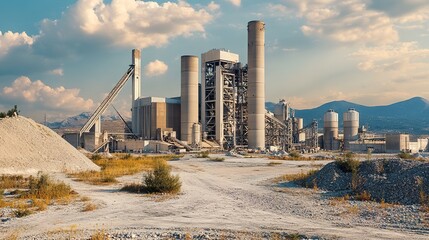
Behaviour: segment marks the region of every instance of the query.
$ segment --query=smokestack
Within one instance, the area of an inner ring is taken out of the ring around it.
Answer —
[[[181,140],[185,141],[189,144],[193,143],[192,135],[193,125],[198,122],[198,56],[182,56],[181,59]]]
[[[141,97],[141,51],[138,49],[133,49],[132,52],[132,63],[134,66],[134,73],[132,77],[132,129],[133,133],[139,136],[141,135],[140,124],[139,125],[140,119],[139,108],[138,103],[136,100]]]
[[[248,23],[248,100],[248,149],[265,149],[265,78],[264,67],[265,63],[264,54],[264,48],[265,24],[261,21],[252,21]]]

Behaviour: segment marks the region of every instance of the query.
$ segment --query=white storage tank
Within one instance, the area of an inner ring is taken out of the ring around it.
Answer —
[[[337,150],[338,128],[338,113],[331,109],[329,109],[324,115],[324,133],[323,137],[324,147],[325,150]]]
[[[358,136],[359,122],[359,113],[353,108],[349,108],[348,111],[343,114],[343,118],[344,136],[344,150],[348,150],[350,149],[349,142],[352,141],[357,140]]]

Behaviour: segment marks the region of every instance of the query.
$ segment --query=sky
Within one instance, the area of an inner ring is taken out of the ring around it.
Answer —
[[[260,19],[266,23],[265,58],[266,101],[276,102],[280,99],[288,100],[293,108],[300,109],[312,108],[333,100],[344,100],[370,106],[385,105],[417,96],[429,99],[429,0],[273,0],[269,1],[241,0],[136,1],[132,0],[16,0],[12,1],[0,1],[0,111],[6,111],[16,104],[23,114],[41,122],[45,115],[50,122],[87,111],[93,111],[110,91],[131,64],[131,49],[136,48],[142,49],[142,96],[172,97],[180,95],[180,55],[199,55],[215,48],[221,48],[239,54],[241,62],[247,63],[247,22]],[[130,116],[131,94],[131,81],[129,81],[113,104],[123,116]]]

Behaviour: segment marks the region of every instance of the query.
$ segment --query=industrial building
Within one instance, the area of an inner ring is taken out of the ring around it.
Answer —
[[[324,113],[323,146],[323,150],[339,150],[355,152],[393,153],[404,152],[416,153],[428,150],[428,138],[410,140],[410,135],[408,134],[395,133],[383,134],[377,134],[367,133],[365,126],[359,127],[359,112],[352,108],[343,113],[343,134],[339,134],[339,124],[338,113],[331,109]]]
[[[150,146],[155,146],[155,152],[159,148],[183,148],[189,150],[198,150],[202,148],[210,148],[233,149],[239,148],[252,150],[279,149],[289,150],[293,148],[310,151],[317,151],[318,147],[317,130],[317,120],[307,126],[303,126],[303,119],[295,118],[291,113],[289,105],[281,100],[276,107],[276,113],[271,113],[265,109],[265,23],[258,21],[249,21],[248,26],[248,64],[244,64],[239,61],[239,55],[223,49],[214,49],[202,54],[200,62],[197,56],[187,55],[181,57],[181,94],[179,98],[142,97],[141,90],[141,52],[137,49],[132,50],[132,63],[120,80],[78,133],[71,133],[63,136],[73,145],[83,147],[91,151],[98,151],[109,146],[115,151],[121,151],[130,150],[139,152],[153,150]],[[102,133],[99,126],[99,120],[101,115],[123,87],[128,78],[132,78],[132,119],[130,139],[114,139],[107,133]],[[159,141],[164,144],[152,144],[146,141]],[[201,75],[201,82],[199,87],[199,71]]]

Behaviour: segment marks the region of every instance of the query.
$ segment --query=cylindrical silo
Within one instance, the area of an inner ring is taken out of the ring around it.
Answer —
[[[198,56],[182,56],[181,59],[181,136],[180,140],[188,142],[188,144],[192,144],[193,140],[192,137],[193,127],[194,123],[198,123]]]
[[[337,146],[338,132],[338,113],[331,109],[329,109],[324,115],[324,133],[323,137],[324,147],[325,150],[337,150]]]
[[[265,61],[264,52],[265,24],[261,21],[252,21],[248,23],[248,94],[247,98],[248,104],[248,149],[265,149],[265,76],[264,69]]]
[[[201,137],[202,139],[201,130],[201,125],[199,123],[195,123],[193,124],[192,137],[192,143],[190,143],[194,146],[199,146],[201,143]]]
[[[343,114],[343,118],[344,136],[344,149],[349,151],[350,147],[349,142],[352,141],[357,140],[358,136],[359,122],[359,114],[355,109],[351,108],[348,111]]]

